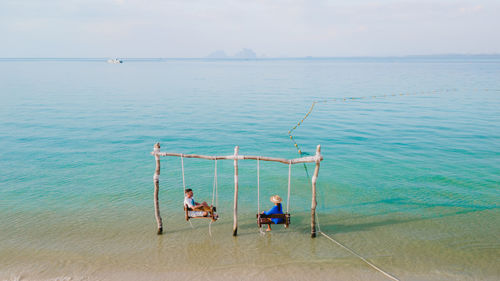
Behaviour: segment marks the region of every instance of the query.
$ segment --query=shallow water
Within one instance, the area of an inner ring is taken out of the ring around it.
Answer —
[[[499,207],[500,187],[500,61],[394,60],[261,60],[257,61],[167,60],[156,62],[126,62],[118,66],[95,61],[0,61],[0,279],[44,280],[51,279],[145,280],[184,279],[203,274],[209,280],[232,279],[280,279],[389,280],[358,259],[323,237],[310,239],[310,187],[308,175],[314,166],[293,166],[291,200],[292,224],[289,230],[274,227],[272,233],[261,236],[255,224],[257,206],[256,161],[240,161],[239,227],[237,239],[232,237],[233,169],[231,161],[219,161],[218,209],[222,218],[212,226],[212,237],[205,221],[193,221],[194,230],[184,220],[182,206],[182,183],[179,158],[162,158],[160,205],[165,226],[165,236],[156,236],[152,199],[154,159],[149,153],[158,140],[162,145],[162,151],[216,155],[231,155],[235,145],[240,145],[240,154],[294,158],[298,155],[287,133],[305,114],[314,100],[409,93],[414,95],[320,103],[301,126],[294,131],[294,136],[303,151],[312,154],[317,144],[321,144],[323,157],[318,184],[318,210],[321,229],[385,270],[404,280],[495,280],[499,278],[500,238]],[[213,161],[185,158],[186,184],[195,190],[196,200],[212,200]],[[276,193],[286,198],[288,167],[281,163],[261,163],[261,207],[270,208],[268,197]]]

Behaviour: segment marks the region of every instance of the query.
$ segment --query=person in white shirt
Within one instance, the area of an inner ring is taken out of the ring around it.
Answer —
[[[204,216],[204,217],[208,216],[209,212],[211,211],[211,207],[205,202],[200,203],[196,202],[195,201],[193,197],[193,193],[192,189],[187,189],[185,190],[185,194],[184,205],[190,208],[193,211],[189,211],[188,215],[192,217],[199,216]]]

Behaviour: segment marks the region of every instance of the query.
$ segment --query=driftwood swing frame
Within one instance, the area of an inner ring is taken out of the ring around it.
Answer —
[[[154,202],[155,216],[157,223],[157,234],[163,234],[163,225],[159,207],[159,187],[160,165],[160,156],[164,157],[168,156],[188,158],[196,158],[210,160],[234,160],[234,196],[233,219],[233,236],[237,236],[238,222],[237,218],[238,200],[238,160],[258,160],[276,162],[292,165],[292,164],[307,163],[315,163],[315,169],[311,181],[312,186],[311,219],[311,236],[312,238],[316,237],[316,208],[317,204],[316,195],[316,184],[319,172],[320,163],[323,159],[321,152],[321,145],[317,146],[315,155],[300,158],[288,159],[261,156],[239,155],[239,146],[234,147],[234,155],[222,156],[212,156],[192,154],[187,154],[164,152],[160,152],[160,143],[155,143],[154,150],[150,153],[155,157],[156,165],[155,172],[153,177],[154,185]],[[288,219],[284,221],[289,223],[289,215]],[[266,217],[271,217],[274,215],[270,215]]]

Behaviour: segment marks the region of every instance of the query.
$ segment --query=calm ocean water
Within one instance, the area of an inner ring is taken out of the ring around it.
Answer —
[[[44,280],[51,279],[145,280],[186,279],[201,274],[207,279],[289,279],[388,280],[358,259],[324,238],[309,239],[311,193],[309,179],[303,166],[293,166],[291,199],[292,227],[286,231],[277,226],[272,233],[261,237],[255,223],[257,204],[256,161],[240,161],[239,237],[232,238],[233,167],[231,161],[219,161],[219,210],[222,218],[212,226],[213,236],[208,236],[208,223],[196,221],[192,227],[184,221],[182,206],[183,193],[179,158],[162,158],[160,203],[166,234],[156,237],[152,198],[154,158],[149,154],[155,142],[161,142],[162,151],[216,155],[231,155],[236,144],[242,154],[296,158],[298,154],[286,132],[305,115],[314,100],[409,93],[416,95],[317,104],[308,119],[293,134],[303,151],[313,154],[317,144],[321,144],[324,157],[320,170],[318,208],[321,229],[379,266],[404,280],[495,280],[499,279],[500,239],[500,61],[461,60],[336,60],[313,60],[269,60],[247,61],[201,60],[127,61],[119,66],[97,61],[0,61],[0,279]],[[212,201],[213,161],[185,159],[186,184],[195,190],[196,200]],[[286,198],[288,165],[261,162],[261,207],[270,208],[269,196],[276,193]]]

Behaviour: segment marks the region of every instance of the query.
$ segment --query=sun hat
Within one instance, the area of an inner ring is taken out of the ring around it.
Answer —
[[[282,198],[278,195],[275,195],[270,197],[270,201],[274,203],[280,203],[282,202]]]

